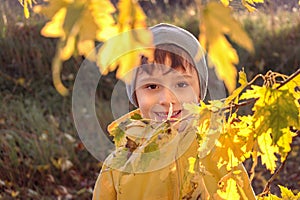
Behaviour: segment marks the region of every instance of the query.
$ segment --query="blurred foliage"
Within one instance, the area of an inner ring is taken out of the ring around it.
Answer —
[[[0,150],[1,154],[0,163],[0,198],[8,199],[14,196],[21,199],[33,199],[50,198],[56,196],[85,199],[89,199],[96,175],[101,166],[97,160],[93,159],[84,148],[76,133],[72,119],[71,108],[71,99],[62,98],[53,87],[49,87],[49,82],[41,80],[31,84],[31,93],[20,87],[16,88],[13,94],[1,76],[0,80],[1,84],[0,107],[1,111],[0,118]]]
[[[40,36],[40,31],[45,19],[34,14],[26,21],[21,7],[12,6],[11,1],[4,0],[0,5],[0,110],[0,199],[53,199],[53,197],[81,199],[90,199],[92,188],[102,165],[87,152],[76,133],[72,118],[70,97],[61,97],[53,87],[51,77],[51,64],[55,51],[56,39],[48,39]],[[300,64],[300,22],[299,9],[292,9],[288,11],[282,8],[272,14],[260,12],[250,14],[242,12],[236,12],[236,18],[241,21],[254,43],[256,53],[252,56],[243,49],[238,49],[240,62],[237,66],[238,70],[244,67],[250,79],[258,73],[264,73],[269,70],[278,71],[284,74],[290,74],[298,69]],[[195,36],[199,36],[198,27],[198,20],[195,16],[196,10],[193,5],[186,3],[183,10],[180,4],[172,6],[167,5],[161,9],[148,9],[147,13],[150,26],[159,22],[169,22],[190,30]],[[293,148],[287,159],[287,163],[274,183],[287,186],[296,192],[300,192],[300,175],[299,171],[300,137],[295,137],[292,144]],[[62,80],[66,85],[71,87],[82,59],[81,57],[76,57],[65,63],[62,72]],[[257,170],[253,185],[256,193],[261,192],[267,180],[270,176],[269,172]],[[98,99],[109,100],[114,81],[114,73],[101,83],[108,86],[99,90]],[[98,110],[104,113],[108,122],[113,119],[106,106],[102,105]],[[271,189],[279,194],[279,188],[275,187]]]
[[[250,72],[253,76],[259,73],[263,73],[270,70],[287,74],[291,74],[299,68],[300,64],[300,13],[299,8],[294,8],[291,12],[283,9],[279,10],[272,15],[261,12],[250,15],[246,13],[239,15],[239,17],[250,36],[253,39],[255,47],[255,55],[251,56],[242,50],[238,51],[241,60],[238,67],[245,67],[246,71]]]

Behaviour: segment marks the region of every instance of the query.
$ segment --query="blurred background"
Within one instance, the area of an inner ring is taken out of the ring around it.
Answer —
[[[56,39],[45,38],[40,35],[40,31],[47,19],[33,13],[29,19],[25,19],[22,7],[17,0],[0,0],[0,163],[0,199],[91,199],[92,189],[101,168],[102,163],[94,158],[85,148],[78,136],[72,119],[71,102],[71,96],[61,97],[52,85],[51,64],[56,48]],[[241,22],[246,31],[253,40],[255,48],[255,54],[251,55],[234,44],[238,51],[240,63],[236,66],[238,70],[244,68],[249,79],[260,73],[265,73],[270,70],[289,75],[299,69],[300,63],[300,13],[298,0],[268,0],[262,5],[258,5],[258,10],[251,14],[243,8],[240,1],[234,0],[230,4],[237,20]],[[194,0],[139,0],[148,18],[148,25],[164,22],[172,23],[188,30],[197,37],[199,32],[196,6]],[[300,192],[300,137],[294,137],[293,148],[283,169],[274,183],[284,185],[296,192]],[[110,110],[110,96],[116,80],[113,72],[101,80],[102,87],[97,94],[98,102],[103,102],[97,106],[97,113],[104,128],[113,120]],[[71,59],[64,63],[62,77],[63,83],[71,89],[83,58],[79,56]],[[270,175],[264,168],[258,168],[253,183],[256,195],[262,191]],[[252,160],[247,160],[245,164],[248,170]],[[272,191],[276,193],[279,188],[271,187]],[[118,1],[113,0],[114,5]]]

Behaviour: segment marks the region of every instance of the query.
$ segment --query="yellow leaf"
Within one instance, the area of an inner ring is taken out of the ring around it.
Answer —
[[[153,43],[152,45],[153,37],[151,32],[147,29],[136,29],[126,32],[124,32],[106,41],[101,47],[99,51],[98,56],[97,63],[100,68],[101,73],[105,75],[109,72],[115,70],[118,66],[118,70],[116,76],[120,79],[127,81],[131,81],[131,73],[129,73],[133,68],[137,67],[140,63],[140,58],[142,54],[150,58],[154,57],[153,56]]]
[[[14,198],[18,196],[19,195],[19,191],[16,191],[12,190],[11,192],[11,196]]]
[[[58,158],[57,160],[53,158],[50,158],[50,159],[52,163],[56,168],[62,170],[60,171],[65,171],[69,169],[73,166],[72,162],[67,159],[63,158]]]
[[[126,82],[130,81],[132,77],[131,70],[139,65],[142,54],[152,60],[153,54],[153,47],[152,40],[153,42],[152,34],[149,30],[145,29],[146,25],[146,17],[143,11],[136,0],[121,0],[118,4],[119,13],[118,20],[119,35],[113,37],[105,42],[101,47],[97,57],[98,57],[97,62],[98,65],[102,74],[106,75],[108,72],[113,71],[118,67],[116,75],[118,79],[122,79]]]
[[[280,88],[280,90],[289,90],[293,95],[296,99],[295,98],[296,103],[298,106],[299,108],[299,104],[298,100],[300,100],[300,74],[297,75],[292,79]]]
[[[286,128],[282,129],[283,134],[279,139],[277,142],[277,144],[280,148],[280,153],[282,157],[282,162],[284,161],[286,157],[288,152],[290,152],[291,148],[292,138],[298,134],[292,132],[289,127]]]
[[[93,61],[96,59],[95,46],[95,41],[105,40],[117,33],[117,27],[112,14],[115,10],[115,8],[109,0],[51,0],[49,3],[42,6],[36,6],[34,9],[35,12],[43,14],[51,19],[43,28],[41,32],[42,35],[48,37],[59,37],[60,39],[58,43],[57,54],[53,60],[52,64],[53,74],[53,81],[56,88],[62,95],[68,94],[67,88],[65,88],[60,79],[60,75],[62,68],[62,62],[68,59],[76,52],[84,56]]]
[[[239,136],[240,128],[240,127],[234,123],[231,123],[232,119],[236,118],[236,114],[233,114],[228,121],[229,121],[226,125],[225,133],[221,134],[217,144],[213,153],[214,157],[218,159],[219,162],[218,165],[221,166],[225,164],[228,171],[237,166],[245,159],[245,152],[246,148],[244,148],[247,143],[247,137],[240,135]]]
[[[91,40],[83,40],[81,37],[80,40],[78,42],[78,52],[80,55],[84,55],[87,58],[93,61],[96,60],[95,42]]]
[[[220,0],[223,4],[223,5],[227,7],[228,5],[229,7],[229,0]]]
[[[259,196],[258,195],[257,200],[282,200],[282,198],[276,197],[278,196],[271,194],[266,195],[268,196]]]
[[[56,53],[53,59],[52,64],[52,75],[53,83],[57,91],[63,96],[67,96],[69,92],[64,86],[61,80],[61,76],[60,78],[62,67],[62,60],[60,58],[61,52],[61,48],[58,48]],[[59,41],[59,45],[61,42],[62,41]]]
[[[23,10],[25,18],[28,19],[30,16],[29,7],[32,8],[32,0],[18,0],[21,5],[23,6]]]
[[[75,47],[76,39],[74,35],[70,36],[69,36],[66,42],[66,44],[62,49],[60,55],[60,59],[63,60],[68,60],[72,55],[74,51]]]
[[[25,80],[26,82],[25,78],[18,78],[17,80],[17,84],[21,84],[19,85],[24,86],[25,84]]]
[[[104,41],[111,37],[112,37],[118,33],[118,27],[115,25],[115,21],[111,14],[115,12],[116,10],[114,6],[112,5],[110,1],[104,0],[106,1],[92,0],[89,6],[91,15],[95,21],[96,27],[99,27],[96,32],[97,33],[96,38],[100,41]],[[91,32],[88,30],[81,30],[87,32],[87,34]],[[83,21],[83,24],[87,22]],[[92,28],[92,26],[89,27]]]
[[[201,100],[200,105],[201,106],[194,104],[184,104],[184,109],[188,111],[191,114],[197,119],[196,122],[195,126],[197,127],[197,134],[199,146],[198,151],[198,157],[201,158],[207,156],[216,144],[221,132],[222,132],[223,120],[223,116],[222,112],[217,111],[221,111],[224,105],[221,101],[216,100],[214,101],[210,101],[211,105],[207,105],[203,102]]]
[[[240,71],[239,74],[239,81],[238,81],[240,85],[237,89],[234,90],[230,96],[226,98],[226,104],[228,104],[235,99],[235,102],[233,103],[237,103],[238,102],[238,98],[237,98],[240,94],[245,88],[246,86],[247,88],[248,83],[246,73],[244,71]]]
[[[188,159],[189,163],[189,167],[188,172],[193,173],[195,173],[194,169],[196,158],[192,157],[189,157]]]
[[[287,200],[299,200],[300,191],[299,193],[295,195],[292,191],[287,188],[283,186],[279,185],[279,186],[281,193],[282,199]]]
[[[257,3],[264,3],[264,0],[242,0],[242,2],[243,6],[247,8],[249,12],[252,12],[256,10],[255,6],[254,8],[256,2]]]
[[[28,6],[28,2],[25,0],[24,3],[24,13],[26,19],[27,17],[27,20],[30,16],[30,14]]]
[[[63,50],[61,58],[63,60],[68,59],[75,51],[78,47],[78,53],[87,57],[89,54],[96,47],[91,44],[98,40],[105,40],[118,32],[112,14],[115,10],[110,1],[106,0],[99,1],[95,0],[52,0],[47,6],[37,6],[34,11],[45,15],[52,20],[46,24],[42,30],[42,35],[49,37],[60,37],[65,42],[65,46],[62,46]],[[90,59],[92,60],[96,57],[91,55]]]
[[[215,65],[218,77],[224,81],[230,93],[234,90],[236,83],[236,76],[237,74],[235,66],[239,61],[238,56],[236,52],[226,38],[225,35],[229,36],[234,42],[243,47],[250,52],[254,51],[253,45],[251,40],[243,29],[240,23],[232,17],[230,8],[225,7],[221,4],[214,2],[212,2],[202,9],[199,40],[200,42],[208,52],[209,57]]]
[[[243,157],[248,158],[252,153],[252,158],[255,159],[254,157],[255,157],[252,152],[255,151],[255,147],[256,135],[253,125],[253,116],[251,115],[247,115],[249,116],[239,116],[237,119],[238,122],[234,122],[234,125],[239,128],[239,130],[237,134],[240,139],[245,141],[245,146],[242,147],[242,149],[244,153]]]
[[[272,139],[268,130],[268,132],[261,135],[257,138],[260,150],[261,150],[260,157],[261,155],[262,164],[265,164],[267,168],[268,169],[269,169],[271,173],[274,173],[276,166],[277,157],[275,155],[276,152],[278,152],[278,148],[277,147],[272,145]]]
[[[144,13],[137,0],[120,0],[118,4],[118,6],[120,13],[118,19],[118,21],[120,25],[120,31],[122,32],[130,30],[136,28],[145,28],[146,26],[146,16]]]
[[[46,5],[38,5],[33,8],[34,12],[45,15],[46,17],[50,19],[61,9],[68,6],[68,1],[64,0],[52,0]]]
[[[48,37],[64,37],[65,35],[65,33],[63,29],[63,25],[67,10],[65,7],[63,8],[62,8],[56,13],[55,14],[50,22],[46,23],[46,25],[42,28],[41,33],[43,36]]]
[[[45,172],[45,171],[50,169],[50,165],[48,164],[44,165],[39,165],[36,167],[39,172],[41,173]]]
[[[227,200],[230,199],[240,199],[240,196],[237,189],[237,185],[236,181],[232,178],[229,178],[226,182],[226,187],[225,191],[223,191],[219,189],[218,191],[217,189],[217,193],[221,199]]]
[[[238,56],[235,50],[231,46],[224,36],[221,36],[215,40],[210,46],[209,55],[209,59],[215,64],[217,77],[218,76],[221,80],[223,80],[230,93],[235,89],[236,85],[236,79],[237,73],[236,69],[235,64],[238,64]],[[223,53],[226,52],[228,53]]]
[[[77,48],[80,55],[83,55],[92,61],[96,61],[96,55],[94,42],[95,40],[104,41],[113,36],[117,34],[117,27],[113,18],[112,17],[111,13],[115,12],[114,8],[109,1],[105,1],[91,0],[88,6],[85,10],[78,23],[79,31],[78,35],[79,35]]]
[[[258,98],[255,103],[252,109],[255,112],[253,116],[253,120],[255,123],[255,130],[258,134],[262,134],[267,132],[271,129],[272,140],[272,144],[276,144],[280,138],[284,134],[283,129],[291,127],[289,126],[299,127],[299,108],[296,100],[291,90],[282,88],[278,89],[269,88],[265,86],[252,86],[252,89],[247,91],[241,95],[240,99]]]

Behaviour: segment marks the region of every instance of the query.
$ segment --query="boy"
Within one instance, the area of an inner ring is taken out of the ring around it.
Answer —
[[[126,200],[155,199],[215,199],[217,195],[218,183],[227,172],[224,167],[219,169],[209,154],[201,160],[205,170],[201,176],[194,176],[188,172],[189,164],[188,158],[197,156],[198,144],[196,140],[196,127],[192,124],[193,120],[189,117],[188,113],[183,107],[183,103],[197,103],[206,96],[207,84],[207,73],[205,60],[199,43],[190,33],[176,26],[165,24],[160,24],[151,28],[154,38],[155,49],[154,54],[154,60],[150,61],[144,56],[141,60],[141,66],[134,70],[134,80],[126,86],[128,96],[131,102],[139,108],[111,124],[107,129],[115,138],[116,151],[111,154],[105,161],[95,186],[93,197],[94,200],[122,199]],[[242,173],[245,194],[249,200],[255,198],[253,191],[249,182],[248,176],[243,166],[238,166]]]

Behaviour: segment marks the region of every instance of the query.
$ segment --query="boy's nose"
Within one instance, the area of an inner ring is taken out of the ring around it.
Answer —
[[[164,88],[161,92],[159,99],[160,106],[161,105],[171,106],[170,105],[170,103],[174,104],[176,102],[176,98],[177,99],[175,94],[170,89],[166,88]]]

